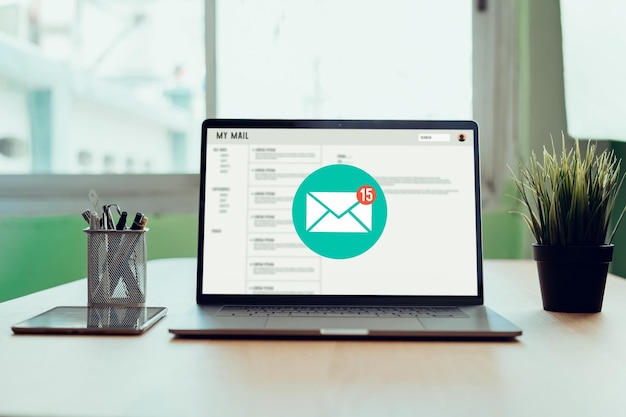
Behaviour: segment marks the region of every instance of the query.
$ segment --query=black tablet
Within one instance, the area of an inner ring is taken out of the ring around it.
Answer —
[[[135,335],[143,333],[147,330],[166,314],[168,308],[164,307],[105,306],[59,306],[12,326],[13,332],[17,334],[92,334],[115,335]]]

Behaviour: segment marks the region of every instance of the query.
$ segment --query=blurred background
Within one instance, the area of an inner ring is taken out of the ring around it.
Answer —
[[[384,2],[345,0],[262,0],[0,0],[0,301],[86,276],[86,239],[81,211],[90,208],[88,190],[95,189],[103,202],[116,203],[129,212],[141,211],[149,215],[148,252],[150,259],[196,255],[200,127],[206,117],[420,119],[475,119],[480,126],[485,258],[529,258],[531,238],[520,218],[509,211],[517,209],[507,169],[550,142],[550,136],[599,140],[601,149],[611,148],[622,158],[626,153],[622,126],[624,82],[618,78],[626,60],[619,51],[626,50],[626,33],[618,19],[626,10],[617,0],[602,0],[587,6],[572,0],[391,0]],[[618,234],[613,272],[626,277],[626,261],[620,260],[626,233]]]

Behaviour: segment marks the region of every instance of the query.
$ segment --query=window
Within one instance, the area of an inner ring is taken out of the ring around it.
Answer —
[[[281,0],[262,1],[216,1],[215,35],[216,53],[217,116],[224,117],[304,118],[442,119],[472,119],[472,1],[395,0],[388,2],[365,2],[357,0],[311,0],[292,2]]]
[[[477,3],[471,0],[395,0],[387,2],[364,2],[356,0],[312,0],[293,2],[282,0],[268,0],[263,2],[207,0],[208,87],[207,109],[209,114],[222,117],[434,119],[473,119],[478,121],[481,131],[483,201],[486,208],[497,207],[500,200],[500,190],[507,177],[506,163],[515,159],[517,150],[519,13],[517,0]]]
[[[249,0],[111,0],[104,2],[81,0],[11,0],[0,3],[0,114],[7,115],[0,126],[0,197],[0,213],[24,213],[27,198],[29,214],[57,212],[78,213],[84,209],[86,190],[95,188],[109,200],[138,193],[153,196],[154,210],[167,211],[177,202],[181,211],[196,212],[198,156],[201,122],[207,115],[219,117],[441,119],[477,119],[481,127],[485,189],[496,195],[498,174],[488,162],[505,154],[493,137],[510,137],[515,109],[503,113],[502,108],[510,109],[514,81],[502,67],[513,68],[515,62],[503,58],[515,56],[514,39],[511,22],[516,22],[516,0],[489,3],[488,10],[476,10],[473,0],[361,2],[354,0],[253,1]],[[49,200],[58,197],[56,206]]]
[[[16,0],[1,2],[0,10],[0,114],[9,115],[0,126],[0,174],[37,173],[72,174],[196,172],[198,164],[192,151],[199,125],[205,116],[204,100],[204,0],[169,1],[143,0],[126,1],[114,0],[103,2],[79,0]]]

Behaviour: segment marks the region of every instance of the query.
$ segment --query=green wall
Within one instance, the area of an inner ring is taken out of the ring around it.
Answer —
[[[563,131],[567,132],[563,75],[562,43],[559,0],[521,0],[519,4],[520,10],[520,99],[519,139],[521,158],[528,158],[532,149],[539,153],[543,146],[550,144],[550,135],[558,139]]]
[[[85,277],[87,273],[86,235],[82,230],[86,225],[81,215],[54,217],[20,217],[0,218],[0,302]],[[196,257],[197,216],[195,214],[181,215],[169,215],[149,215],[147,241],[148,259],[154,259],[170,257]]]
[[[612,265],[611,268],[611,272],[622,277],[626,277],[626,257],[622,255],[626,252],[626,215],[618,229],[613,242],[615,246]],[[622,159],[621,168],[622,176],[626,170],[626,143],[616,142],[612,142],[612,148],[618,158]],[[623,207],[626,206],[626,184],[623,184],[618,197],[614,214],[614,222],[616,222]]]
[[[527,232],[527,228],[522,219],[517,215],[505,211],[501,212],[489,212],[483,214],[483,250],[484,258],[489,259],[512,259],[527,258],[529,249]]]

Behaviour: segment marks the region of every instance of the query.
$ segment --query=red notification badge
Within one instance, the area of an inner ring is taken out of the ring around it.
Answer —
[[[376,193],[375,189],[371,186],[367,185],[362,185],[357,191],[357,199],[361,204],[365,205],[369,205],[373,203],[376,199]]]

